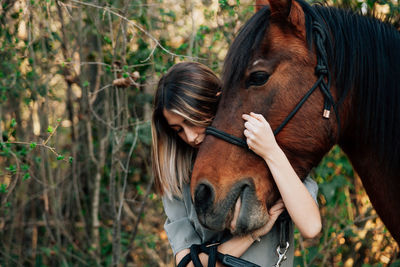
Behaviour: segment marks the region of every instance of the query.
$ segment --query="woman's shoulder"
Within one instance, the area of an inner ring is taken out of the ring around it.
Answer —
[[[314,179],[313,180],[309,174],[304,180],[303,183],[304,185],[310,193],[311,195],[317,203],[318,187],[318,185]]]
[[[318,186],[316,182],[311,176],[309,173],[306,178],[305,178],[303,182],[306,187],[318,187]]]

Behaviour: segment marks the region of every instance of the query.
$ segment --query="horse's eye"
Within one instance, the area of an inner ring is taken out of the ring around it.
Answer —
[[[268,73],[262,71],[259,71],[251,73],[246,81],[246,88],[250,87],[251,86],[260,86],[266,83],[270,76]]]

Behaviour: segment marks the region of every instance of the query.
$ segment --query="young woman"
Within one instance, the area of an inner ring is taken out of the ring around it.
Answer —
[[[155,96],[152,123],[153,153],[153,169],[157,188],[163,195],[163,202],[167,220],[164,226],[175,256],[177,264],[189,251],[191,244],[201,244],[207,242],[222,242],[218,247],[219,252],[242,258],[262,266],[271,266],[277,262],[276,248],[279,241],[279,234],[274,224],[280,213],[286,208],[289,214],[303,236],[307,238],[312,238],[320,232],[321,222],[319,211],[316,201],[317,189],[316,183],[308,177],[304,182],[300,180],[277,143],[269,125],[262,115],[252,113],[243,115],[245,129],[244,134],[251,149],[266,161],[282,197],[269,211],[270,219],[266,225],[250,234],[242,236],[231,236],[229,231],[217,232],[204,228],[199,222],[192,204],[189,185],[191,168],[198,148],[205,137],[205,128],[210,125],[214,117],[219,97],[221,85],[217,76],[208,68],[200,63],[188,62],[174,65],[160,80]],[[288,259],[280,266],[293,266],[294,251],[293,246],[293,228],[291,228],[290,245],[288,253]],[[235,227],[237,213],[241,207],[239,202],[235,208],[231,229]],[[208,259],[207,254],[201,254],[200,259],[205,267]]]

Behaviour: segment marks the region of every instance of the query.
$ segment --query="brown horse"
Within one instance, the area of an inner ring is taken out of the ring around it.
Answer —
[[[264,161],[247,149],[230,143],[241,143],[244,138],[242,114],[252,111],[263,114],[275,131],[278,143],[284,151],[298,175],[302,180],[330,149],[335,144],[339,144],[348,156],[359,175],[374,207],[394,238],[400,242],[400,51],[400,34],[394,27],[370,17],[365,17],[351,12],[320,5],[311,6],[301,0],[270,0],[269,4],[261,9],[244,25],[231,46],[224,64],[222,96],[212,127],[231,135],[227,142],[212,135],[207,136],[198,153],[192,175],[191,188],[195,207],[200,221],[209,228],[219,230],[225,229],[229,224],[236,199],[240,198],[242,203],[237,225],[238,233],[248,232],[261,226],[268,220],[266,211],[280,195]]]

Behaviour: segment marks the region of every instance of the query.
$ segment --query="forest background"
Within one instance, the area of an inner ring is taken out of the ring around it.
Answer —
[[[165,219],[159,194],[154,191],[150,157],[151,136],[150,125],[152,99],[158,78],[176,62],[192,60],[200,61],[219,73],[228,47],[240,27],[254,12],[254,0],[178,0],[92,0],[88,1],[70,0],[0,0],[0,266],[173,266],[173,257],[163,226]],[[334,147],[312,174],[320,189],[318,198],[323,221],[323,231],[315,239],[303,240],[297,230],[295,234],[296,243],[295,264],[301,266],[400,266],[399,248],[377,216],[347,158],[338,147]],[[364,12],[374,12],[381,17],[391,16],[399,21],[399,0],[332,0],[328,5],[339,5]]]

